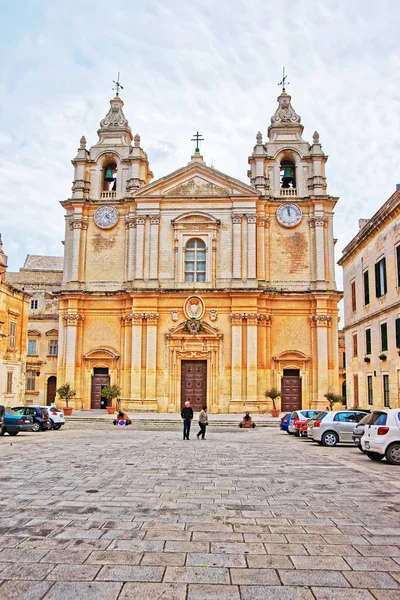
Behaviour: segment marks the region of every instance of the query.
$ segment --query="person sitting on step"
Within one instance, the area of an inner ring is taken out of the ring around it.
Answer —
[[[121,410],[117,410],[117,418],[113,420],[113,425],[122,425],[129,425],[133,422],[129,419],[129,416]]]

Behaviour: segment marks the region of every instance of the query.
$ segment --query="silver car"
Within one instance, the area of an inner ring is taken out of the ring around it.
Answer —
[[[335,446],[340,442],[353,442],[352,438],[354,427],[360,420],[368,414],[367,412],[358,410],[340,410],[338,411],[330,411],[310,421],[310,428],[308,434],[315,441],[322,445],[331,447]]]

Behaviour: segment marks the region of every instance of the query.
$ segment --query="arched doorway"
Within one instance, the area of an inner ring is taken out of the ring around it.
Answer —
[[[56,376],[50,376],[47,381],[47,395],[46,402],[47,406],[50,406],[55,400],[56,396],[57,380]]]

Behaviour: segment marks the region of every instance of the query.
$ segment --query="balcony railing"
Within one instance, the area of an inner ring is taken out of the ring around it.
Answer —
[[[116,198],[116,191],[105,191],[101,192],[101,199],[112,199]]]
[[[280,191],[280,196],[289,197],[293,197],[297,196],[297,189],[295,188],[281,188]]]

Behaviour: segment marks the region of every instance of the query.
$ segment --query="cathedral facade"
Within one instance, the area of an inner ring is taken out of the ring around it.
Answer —
[[[59,323],[57,385],[69,382],[76,391],[75,408],[102,408],[101,389],[106,385],[118,384],[124,410],[178,411],[188,398],[196,410],[206,403],[210,412],[268,411],[272,406],[263,393],[273,386],[282,391],[279,408],[283,410],[325,407],[324,394],[329,391],[339,392],[338,361],[337,304],[342,295],[336,291],[334,268],[333,209],[338,199],[328,195],[325,174],[326,158],[316,131],[311,145],[302,138],[303,126],[291,103],[291,98],[283,89],[265,141],[259,132],[249,162],[249,185],[206,165],[198,147],[187,165],[155,181],[139,136],[133,136],[118,95],[110,102],[110,110],[100,125],[98,142],[88,150],[83,136],[73,164],[75,171],[71,197],[63,202],[66,224],[63,278],[59,292]]]

